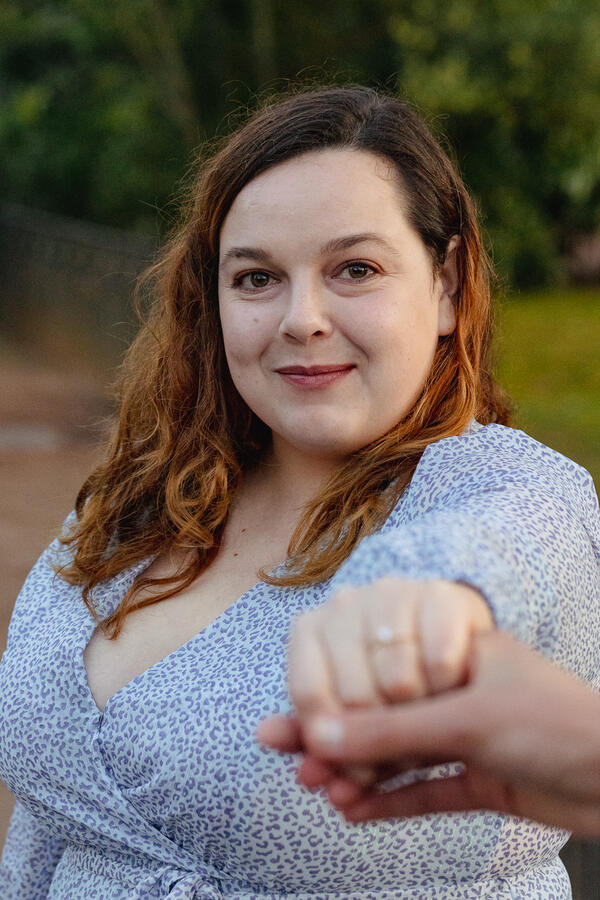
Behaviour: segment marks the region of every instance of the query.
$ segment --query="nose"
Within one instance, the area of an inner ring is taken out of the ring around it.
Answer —
[[[280,324],[279,332],[282,336],[300,343],[306,343],[310,338],[331,335],[332,327],[324,288],[308,281],[290,288],[288,299]]]

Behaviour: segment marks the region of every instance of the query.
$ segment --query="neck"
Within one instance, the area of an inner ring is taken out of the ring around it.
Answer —
[[[274,441],[269,451],[253,472],[253,479],[263,495],[269,497],[274,510],[280,509],[295,510],[299,513],[316,495],[340,464],[341,460],[309,455],[287,445]]]

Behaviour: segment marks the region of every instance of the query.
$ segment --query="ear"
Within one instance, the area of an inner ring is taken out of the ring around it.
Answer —
[[[448,243],[445,260],[436,278],[439,296],[438,323],[438,336],[452,334],[456,326],[456,309],[454,300],[458,289],[458,277],[456,259],[456,249],[461,241],[459,235],[454,235]]]

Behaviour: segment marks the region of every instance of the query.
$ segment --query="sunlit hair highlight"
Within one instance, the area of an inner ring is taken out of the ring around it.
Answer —
[[[175,577],[137,580],[112,615],[100,623],[108,637],[117,637],[129,612],[178,593],[204,571],[218,553],[229,512],[245,471],[258,462],[271,441],[269,430],[251,411],[234,388],[226,362],[218,314],[217,277],[220,229],[236,196],[255,176],[284,160],[324,148],[352,148],[373,152],[394,165],[409,221],[430,253],[434,272],[443,264],[451,237],[460,236],[456,257],[459,286],[456,297],[457,327],[452,334],[440,337],[428,382],[408,415],[388,432],[350,456],[309,505],[292,538],[285,568],[274,574],[258,572],[263,581],[282,586],[315,583],[332,575],[365,535],[379,529],[408,484],[424,450],[431,443],[462,432],[474,416],[479,422],[508,424],[511,405],[491,375],[490,265],[480,239],[474,206],[454,166],[414,108],[388,93],[357,85],[293,89],[267,101],[243,124],[201,161],[184,222],[138,285],[138,298],[151,300],[144,322],[121,367],[117,387],[120,413],[104,460],[83,484],[76,503],[77,521],[63,538],[72,560],[59,571],[64,578],[83,587],[83,600],[97,619],[93,588],[126,568],[171,548],[189,550],[188,563]],[[139,597],[140,587],[152,584],[153,596]]]

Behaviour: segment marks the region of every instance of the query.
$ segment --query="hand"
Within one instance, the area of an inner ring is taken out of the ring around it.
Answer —
[[[345,588],[334,595],[322,606],[297,618],[292,629],[289,651],[288,688],[297,713],[298,739],[302,745],[302,731],[316,714],[340,712],[345,709],[364,709],[411,700],[464,684],[468,674],[469,647],[474,634],[493,627],[492,615],[480,594],[471,587],[443,580],[415,581],[387,577],[362,588]],[[277,723],[268,720],[260,726],[260,739],[276,747]],[[376,775],[372,767],[353,770],[354,780],[363,786],[372,783]],[[390,644],[376,642],[377,632],[383,626],[391,631],[394,640]]]
[[[469,686],[416,704],[345,713],[337,719],[338,741],[332,743],[319,738],[319,718],[312,719],[303,731],[304,748],[310,754],[304,763],[305,783],[326,785],[331,800],[351,822],[448,811],[490,809],[536,820],[589,837],[600,836],[600,696],[581,682],[506,634],[496,632],[479,636],[474,643]],[[420,765],[459,760],[466,765],[464,773],[450,778],[421,782],[387,793],[359,790],[356,785],[335,774],[341,764],[384,764],[383,777]],[[300,749],[298,723],[292,719],[272,721],[271,735],[280,749]]]
[[[416,699],[430,693],[438,693],[465,682],[468,672],[469,647],[473,634],[493,628],[491,612],[478,592],[469,586],[441,580],[413,581],[396,578],[384,578],[364,587],[342,589],[320,607],[297,617],[292,629],[289,650],[289,690],[301,723],[307,722],[314,713],[347,708],[365,708]],[[383,627],[391,632],[391,643],[378,642],[378,631]]]

